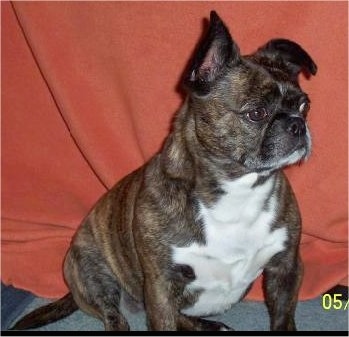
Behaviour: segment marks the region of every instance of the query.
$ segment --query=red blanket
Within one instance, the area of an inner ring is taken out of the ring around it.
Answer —
[[[347,143],[347,73],[347,2],[67,2],[2,2],[2,281],[29,290],[39,295],[53,298],[63,295],[67,290],[62,277],[61,265],[72,235],[82,219],[98,198],[120,178],[143,163],[159,149],[168,131],[171,118],[183,100],[176,88],[183,70],[202,32],[203,18],[207,18],[211,9],[215,9],[226,22],[244,54],[251,52],[271,38],[284,37],[298,41],[311,55],[319,66],[318,75],[309,81],[302,77],[300,81],[312,100],[309,121],[313,137],[313,153],[309,161],[300,167],[288,168],[287,172],[298,198],[303,217],[303,230],[301,254],[305,263],[305,276],[301,292],[301,299],[313,298],[338,283],[347,283]],[[248,298],[262,299],[260,283],[257,281]]]

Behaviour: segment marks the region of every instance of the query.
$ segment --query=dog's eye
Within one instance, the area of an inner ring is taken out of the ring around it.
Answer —
[[[310,108],[310,104],[308,102],[303,102],[300,106],[299,108],[299,112],[305,115],[306,115]]]
[[[267,111],[264,109],[256,109],[258,110],[251,111],[247,113],[247,117],[250,121],[257,122],[264,120],[268,115]]]

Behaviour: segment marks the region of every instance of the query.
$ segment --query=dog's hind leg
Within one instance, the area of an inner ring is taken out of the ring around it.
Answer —
[[[76,245],[70,249],[67,255],[64,267],[65,277],[76,302],[82,310],[102,320],[107,331],[129,331],[129,326],[125,318],[120,311],[120,306],[121,290],[117,279],[99,252],[95,247],[80,247]]]

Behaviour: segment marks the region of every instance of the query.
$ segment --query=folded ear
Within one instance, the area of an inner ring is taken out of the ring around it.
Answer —
[[[308,53],[298,44],[292,41],[285,39],[273,39],[265,45],[258,49],[257,54],[269,58],[278,63],[278,65],[282,65],[285,71],[289,73],[292,76],[297,77],[300,72],[304,71],[307,76],[311,75],[315,75],[317,71],[317,66]]]
[[[210,16],[210,20],[208,32],[199,45],[195,53],[190,66],[184,78],[184,83],[187,88],[198,95],[204,95],[208,94],[213,83],[223,74],[227,67],[229,67],[236,63],[240,56],[238,47],[233,41],[227,28],[215,11],[211,11]]]

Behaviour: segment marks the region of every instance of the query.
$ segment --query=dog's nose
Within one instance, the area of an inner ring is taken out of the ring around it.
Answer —
[[[287,127],[287,131],[292,134],[296,136],[304,136],[306,132],[306,128],[305,123],[303,119],[299,117],[290,117],[288,120]]]

